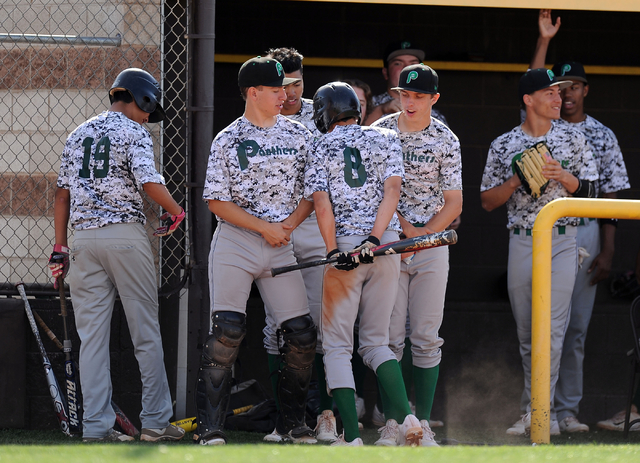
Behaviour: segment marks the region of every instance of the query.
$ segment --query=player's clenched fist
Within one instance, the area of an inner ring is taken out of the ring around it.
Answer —
[[[360,263],[366,264],[370,264],[374,262],[375,257],[373,253],[372,249],[380,245],[380,241],[376,236],[370,235],[367,239],[363,240],[360,245],[351,251],[348,252],[348,254],[358,254],[357,259]]]
[[[349,271],[354,269],[359,266],[359,261],[357,256],[353,256],[346,252],[340,252],[337,248],[327,253],[327,260],[333,257],[337,258],[337,262],[334,265],[335,268],[339,270]]]
[[[168,212],[164,213],[160,218],[160,222],[164,222],[164,225],[157,228],[153,235],[156,236],[166,236],[173,233],[177,229],[179,225],[185,218],[185,212],[182,208],[180,214],[173,215]]]
[[[48,266],[54,279],[54,287],[58,289],[58,277],[66,278],[69,268],[69,248],[63,245],[55,244],[48,262]]]

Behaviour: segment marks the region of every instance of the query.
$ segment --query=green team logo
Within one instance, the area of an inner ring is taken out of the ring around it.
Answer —
[[[411,44],[412,43],[405,41],[401,43],[401,49],[407,49],[411,48]]]
[[[571,65],[569,64],[564,64],[562,67],[561,73],[563,76],[567,75],[567,74],[571,69]]]
[[[406,82],[408,84],[413,80],[417,80],[419,76],[418,72],[414,70],[415,71],[412,71],[408,74]]]
[[[276,68],[279,76],[282,75],[283,71],[283,68],[280,62],[276,62]]]
[[[553,80],[555,76],[553,72],[550,70],[548,70],[546,71],[548,76],[550,80]]]

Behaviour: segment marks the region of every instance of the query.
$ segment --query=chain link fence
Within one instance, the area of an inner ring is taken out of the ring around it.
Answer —
[[[61,154],[67,135],[85,120],[109,108],[108,90],[118,73],[127,67],[138,67],[148,71],[162,83],[164,97],[163,106],[168,116],[163,123],[146,125],[153,138],[158,170],[164,175],[168,189],[187,211],[185,188],[187,177],[185,105],[187,48],[183,38],[186,28],[186,9],[180,1],[144,0],[133,1],[85,0],[4,0],[0,6],[0,283],[22,280],[37,287],[51,284],[46,265],[54,242],[53,203]],[[180,232],[163,239],[151,236],[153,229],[158,226],[159,208],[145,200],[149,236],[158,262],[158,286],[165,292],[174,290],[184,279],[189,257],[185,222]]]

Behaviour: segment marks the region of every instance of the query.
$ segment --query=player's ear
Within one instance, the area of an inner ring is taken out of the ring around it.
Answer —
[[[583,89],[583,98],[587,96],[589,91],[589,86],[588,84],[584,84]]]
[[[532,103],[532,99],[530,95],[529,94],[525,94],[524,96],[523,94],[522,100],[525,106],[530,106]]]
[[[385,66],[383,69],[382,67],[382,74],[384,79],[387,80],[388,80],[389,76],[388,75],[388,70]]]
[[[436,104],[436,103],[439,99],[440,98],[440,94],[438,93],[434,94],[431,94],[432,99],[431,103],[432,105]]]

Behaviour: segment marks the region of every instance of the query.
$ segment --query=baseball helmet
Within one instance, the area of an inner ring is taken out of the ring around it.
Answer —
[[[138,68],[129,68],[122,71],[116,78],[109,92],[110,101],[113,103],[113,94],[118,91],[125,91],[129,92],[140,109],[145,112],[150,114],[149,118],[149,122],[153,123],[162,121],[165,115],[164,111],[160,104],[161,92],[159,84],[155,78],[148,72]]]
[[[331,125],[339,121],[355,117],[360,121],[361,115],[360,103],[356,93],[351,86],[343,82],[332,82],[319,87],[313,98],[313,107],[314,111],[313,118],[315,124],[319,131],[324,134],[328,132]]]

